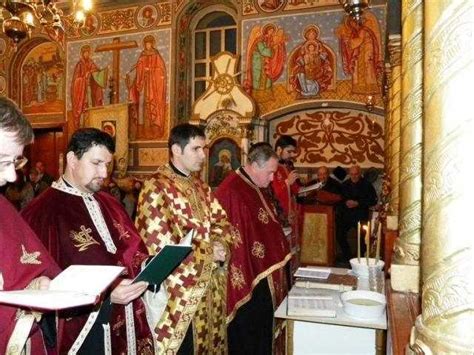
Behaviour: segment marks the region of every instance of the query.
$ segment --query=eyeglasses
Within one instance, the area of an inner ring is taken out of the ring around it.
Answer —
[[[13,165],[16,171],[17,170],[18,170],[25,166],[28,161],[29,160],[25,157],[23,156],[19,156],[10,161],[0,161],[0,170],[4,170],[6,169],[11,165]]]

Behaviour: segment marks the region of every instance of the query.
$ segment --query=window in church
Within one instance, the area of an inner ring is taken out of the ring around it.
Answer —
[[[203,94],[207,87],[208,81],[213,75],[211,62],[211,58],[222,51],[226,51],[237,54],[237,28],[236,23],[232,16],[224,12],[212,12],[203,17],[198,23],[195,29],[194,36],[193,69],[193,100],[195,100]]]

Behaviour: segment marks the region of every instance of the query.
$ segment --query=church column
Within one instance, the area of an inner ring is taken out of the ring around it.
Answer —
[[[390,96],[389,101],[390,112],[389,143],[388,141],[390,155],[389,160],[390,164],[388,170],[391,186],[389,209],[389,214],[398,216],[399,212],[399,164],[400,142],[400,122],[401,80],[401,56],[400,35],[389,36],[388,50],[390,59],[391,73],[389,83],[390,87],[389,90]]]
[[[397,291],[419,291],[421,218],[422,179],[421,175],[422,155],[422,135],[423,129],[422,125],[423,65],[423,40],[422,36],[423,14],[423,0],[402,0],[402,83],[401,104],[402,108],[400,130],[400,162],[399,207],[400,211],[399,220],[399,236],[395,241],[393,260],[391,271],[391,287]]]
[[[392,95],[391,74],[391,68],[390,63],[385,63],[385,73],[386,83],[384,89],[385,118],[384,126],[385,131],[384,138],[384,171],[387,177],[391,176],[390,175],[390,168],[391,164],[390,160],[391,156],[391,148],[390,144],[391,140],[391,99]]]
[[[424,6],[424,81],[423,98],[424,102],[423,135],[423,172],[422,279],[422,314],[417,318],[410,348],[417,353],[434,354],[448,353],[457,354],[472,354],[474,347],[474,276],[474,245],[472,215],[474,196],[474,165],[472,157],[474,150],[474,124],[472,84],[474,80],[474,2],[462,0],[445,0],[441,1],[425,1]]]

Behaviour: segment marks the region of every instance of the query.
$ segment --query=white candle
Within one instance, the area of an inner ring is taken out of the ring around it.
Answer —
[[[380,258],[380,252],[381,234],[381,223],[378,224],[377,232],[377,236],[376,253],[376,265],[377,265]]]
[[[359,220],[357,227],[357,255],[359,265],[360,263],[360,237],[361,231],[360,232],[361,227],[360,222]]]
[[[367,227],[365,239],[366,241],[366,256],[367,266],[369,266],[369,262],[370,248],[370,231],[371,227],[370,222],[369,220]]]

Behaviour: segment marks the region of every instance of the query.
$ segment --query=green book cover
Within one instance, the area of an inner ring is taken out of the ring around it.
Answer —
[[[159,287],[161,284],[187,256],[192,250],[192,246],[176,245],[167,245],[148,262],[145,267],[134,280],[133,282],[144,281],[148,282],[151,285],[155,285]]]

